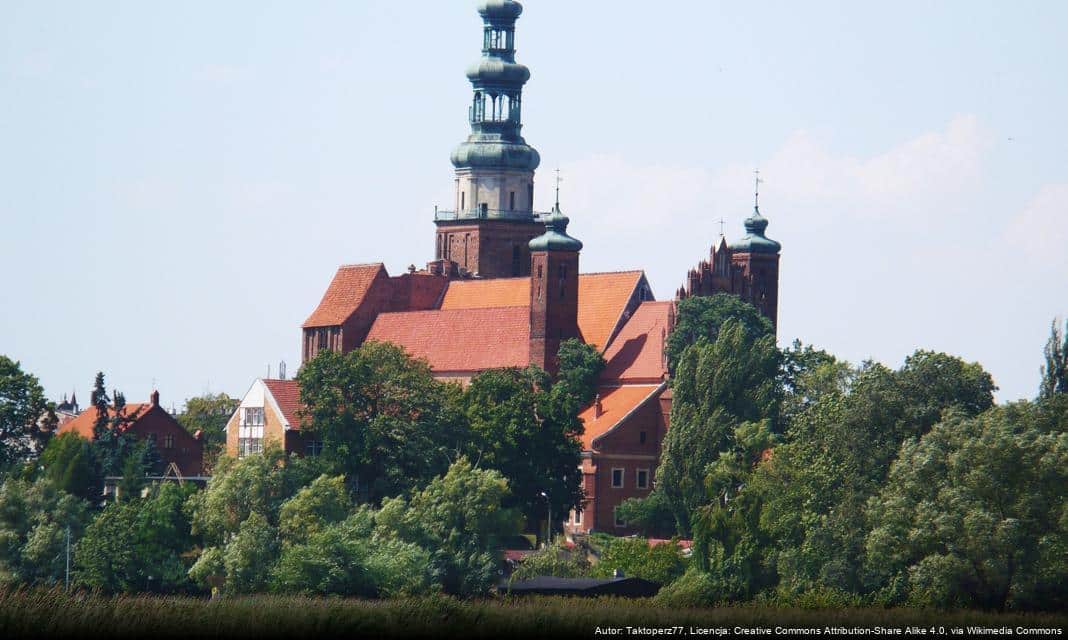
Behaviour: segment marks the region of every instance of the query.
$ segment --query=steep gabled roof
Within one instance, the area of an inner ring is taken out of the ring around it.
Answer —
[[[374,281],[379,275],[388,276],[382,263],[340,266],[318,306],[303,324],[303,328],[334,326],[341,325],[356,311],[364,300]]]
[[[660,392],[666,389],[666,384],[646,384],[644,385],[629,385],[614,387],[602,387],[598,390],[601,407],[601,414],[597,416],[596,401],[582,411],[579,415],[584,424],[585,429],[582,439],[583,451],[593,450],[597,440],[610,432],[641,406],[659,396]]]
[[[666,338],[671,329],[673,301],[643,302],[615,337],[605,354],[607,365],[602,375],[602,379],[615,381],[658,382],[666,375],[667,369],[664,353]]]
[[[74,432],[90,441],[94,438],[93,428],[97,418],[97,411],[95,406],[91,406],[76,417],[60,426],[57,431],[58,434]],[[153,406],[149,403],[128,403],[124,407],[121,415],[136,418],[130,423],[124,428],[129,428],[148,412]],[[109,418],[115,417],[116,413],[114,406],[108,406],[108,413]]]
[[[581,274],[579,278],[578,307],[578,322],[580,331],[585,341],[603,350],[620,323],[627,305],[642,280],[643,271],[628,271],[607,273]],[[518,307],[530,308],[530,277],[515,278],[457,281],[449,284],[441,305],[442,310]]]
[[[296,380],[263,379],[263,383],[267,390],[273,398],[286,423],[289,428],[299,430],[302,425],[298,414],[301,408],[299,385]]]
[[[526,367],[529,362],[529,307],[455,309],[379,314],[371,329],[366,341],[389,342],[405,348],[413,357],[426,359],[435,372],[470,372],[502,367]]]
[[[608,345],[620,323],[627,305],[643,278],[643,271],[631,271],[589,274],[579,275],[579,294],[578,323],[585,342],[594,346],[603,351]]]

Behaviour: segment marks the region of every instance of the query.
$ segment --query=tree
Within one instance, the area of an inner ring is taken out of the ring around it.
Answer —
[[[90,500],[98,499],[102,492],[104,477],[99,467],[90,442],[73,432],[68,432],[52,439],[45,448],[40,458],[42,476],[52,483],[58,490]]]
[[[1059,394],[1068,394],[1068,335],[1061,331],[1055,318],[1051,325],[1051,333],[1044,350],[1045,363],[1041,370],[1042,376],[1039,397],[1048,400]]]
[[[97,372],[91,397],[95,412],[92,445],[97,464],[104,476],[120,476],[123,472],[123,466],[127,457],[137,444],[136,438],[126,430],[139,416],[140,410],[131,413],[127,413],[124,395],[117,391],[113,392],[113,399],[108,397],[105,387],[105,378],[103,372]]]
[[[43,390],[37,378],[31,374],[22,371],[20,363],[0,354],[0,467],[16,461],[24,460],[40,452],[52,432],[39,428],[39,421],[54,408],[45,398]],[[55,422],[50,426],[54,430]]]
[[[566,394],[572,398],[577,406],[574,412],[593,401],[596,395],[599,377],[606,365],[603,355],[595,348],[577,339],[568,339],[562,343],[558,352],[559,370],[556,382],[553,387],[558,394]]]
[[[703,338],[685,349],[680,358],[673,381],[672,428],[668,430],[657,474],[657,490],[662,492],[674,515],[680,534],[690,534],[690,516],[695,509],[712,501],[705,489],[706,468],[720,458],[720,454],[734,446],[735,431],[741,423],[768,421],[769,429],[777,415],[779,354],[772,335],[752,333],[743,322],[728,318],[724,321],[713,343]]]
[[[201,440],[204,446],[204,456],[205,468],[210,470],[214,465],[214,461],[224,452],[226,441],[226,425],[241,401],[230,397],[224,393],[208,394],[187,399],[185,403],[184,411],[175,418],[190,434],[201,433]]]
[[[712,296],[692,297],[681,300],[678,305],[676,325],[668,337],[666,350],[670,369],[673,373],[678,363],[687,347],[696,344],[701,338],[714,343],[722,325],[730,318],[741,324],[748,339],[753,340],[763,336],[774,336],[775,332],[770,320],[761,314],[758,309],[737,296],[729,294],[717,294]]]
[[[637,577],[664,585],[671,583],[685,572],[687,564],[675,539],[652,546],[643,538],[615,538],[606,541],[598,562],[591,570],[594,575],[609,577],[617,570],[622,571],[625,576]]]
[[[42,479],[33,483],[9,478],[0,487],[0,583],[45,584],[63,583],[65,572],[65,558],[68,530],[71,543],[76,543],[88,519],[88,506],[85,501],[57,489],[51,482]]]
[[[866,539],[869,567],[886,581],[896,574],[907,579],[914,600],[944,606],[963,606],[1002,609],[1009,607],[1063,610],[1068,602],[1068,504],[1064,499],[1064,487],[1068,485],[1068,432],[1061,430],[1046,431],[1038,426],[1043,422],[1037,408],[1022,402],[1020,406],[993,409],[974,418],[955,412],[921,438],[906,441],[884,487],[867,505],[872,528]]]
[[[325,350],[303,366],[298,376],[303,404],[313,430],[323,443],[322,460],[329,474],[345,476],[355,490],[360,501],[374,503],[420,486],[435,475],[443,472],[466,440],[462,417],[453,401],[458,394],[434,379],[426,361],[411,359],[403,349],[390,344],[371,342],[345,354]]]
[[[497,471],[476,469],[466,458],[461,458],[450,466],[446,474],[433,480],[408,500],[397,498],[385,500],[376,518],[377,536],[414,544],[431,552],[434,576],[439,577],[444,590],[449,593],[463,596],[486,594],[496,579],[500,556],[501,540],[520,531],[522,519],[518,512],[502,506],[509,493],[507,480]]]
[[[183,556],[193,545],[189,520],[183,505],[195,488],[190,485],[182,486],[171,483],[157,484],[145,499],[130,497],[123,501],[109,504],[89,525],[79,543],[74,557],[78,581],[87,586],[113,593],[124,592],[169,592],[186,589],[191,586],[187,573],[189,568]]]
[[[791,419],[784,444],[775,448],[770,462],[759,466],[746,491],[759,494],[761,502],[760,529],[772,542],[771,561],[780,575],[780,589],[788,594],[821,587],[863,593],[878,587],[878,580],[864,569],[866,523],[863,516],[864,504],[880,489],[904,440],[924,434],[947,411],[973,415],[992,405],[993,380],[981,367],[944,354],[916,351],[897,372],[869,362],[843,379],[849,381],[844,389],[831,386],[815,401]]]
[[[152,471],[160,466],[160,457],[153,441],[146,440],[135,444],[128,452],[122,466],[122,478],[118,485],[118,493],[119,499],[137,498],[146,484],[146,478]]]
[[[567,385],[552,385],[547,373],[535,367],[485,371],[475,376],[466,390],[463,399],[471,435],[470,454],[481,466],[497,470],[508,482],[510,493],[505,506],[519,508],[530,523],[540,522],[547,518],[549,509],[559,518],[582,503],[581,474],[578,470],[581,452],[580,437],[584,428],[577,416],[580,404]]]

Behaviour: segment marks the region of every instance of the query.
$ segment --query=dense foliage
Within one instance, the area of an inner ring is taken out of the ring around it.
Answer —
[[[22,371],[20,363],[0,354],[0,469],[16,461],[25,460],[42,448],[55,426],[54,406],[45,399],[43,390],[37,378],[31,374]]]
[[[207,394],[187,399],[183,412],[176,416],[177,421],[192,435],[199,433],[204,449],[204,467],[206,475],[210,475],[210,470],[225,448],[226,436],[225,430],[227,423],[239,404],[239,400],[232,398],[223,392],[216,394]]]

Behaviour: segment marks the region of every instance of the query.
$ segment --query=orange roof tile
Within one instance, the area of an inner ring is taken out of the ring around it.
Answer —
[[[579,279],[579,296],[578,323],[585,342],[594,346],[603,351],[608,345],[621,320],[627,305],[644,275],[641,271],[611,272],[610,273],[582,274]]]
[[[627,304],[644,274],[640,271],[585,274],[579,276],[578,311],[578,325],[585,341],[603,350],[620,322]],[[450,283],[441,305],[441,310],[517,307],[530,308],[530,278],[515,278],[457,281]]]
[[[97,409],[91,406],[76,417],[65,423],[56,430],[58,434],[73,432],[90,441],[94,438],[93,428],[97,418]],[[124,408],[122,415],[130,417],[136,416],[138,419],[149,411],[152,405],[148,403],[127,403]],[[116,415],[114,406],[108,406],[108,412],[109,418]]]
[[[383,264],[345,265],[339,268],[318,306],[301,327],[315,327],[334,326],[342,324],[359,308],[375,279],[380,273],[387,275]]]
[[[594,441],[609,432],[633,411],[658,395],[658,392],[664,389],[666,385],[655,384],[651,385],[628,385],[616,387],[600,387],[599,392],[601,407],[601,416],[596,416],[596,402],[585,408],[579,415],[585,426],[585,430],[582,439],[583,450],[588,451],[593,449]]]
[[[289,425],[291,429],[300,429],[302,422],[299,417],[299,412],[302,407],[299,386],[296,380],[263,379],[263,383],[274,399],[285,420]]]
[[[671,318],[674,303],[670,301],[662,302],[645,302],[641,304],[617,335],[605,353],[607,364],[601,379],[617,381],[638,381],[651,382],[661,380],[667,372],[664,355],[665,339],[670,330]]]
[[[525,367],[529,362],[529,307],[455,309],[380,314],[371,328],[367,341],[389,342],[405,348],[413,357],[426,359],[435,372],[456,371],[479,371],[492,368]]]
[[[506,278],[479,280],[462,280],[450,282],[440,306],[441,310],[511,307],[530,306],[530,277],[522,278]]]

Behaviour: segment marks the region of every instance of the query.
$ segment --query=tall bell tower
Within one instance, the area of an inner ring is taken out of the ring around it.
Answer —
[[[435,210],[436,238],[435,260],[455,262],[461,274],[486,278],[529,276],[531,263],[529,241],[544,231],[533,206],[534,174],[541,157],[521,136],[522,89],[530,76],[529,68],[515,62],[515,24],[523,9],[521,4],[513,0],[483,0],[477,9],[483,20],[482,57],[465,72],[474,89],[468,113],[472,133],[450,156],[455,169],[455,199],[452,210]]]

